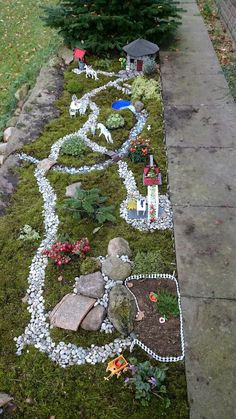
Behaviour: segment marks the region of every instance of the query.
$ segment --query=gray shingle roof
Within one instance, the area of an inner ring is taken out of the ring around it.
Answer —
[[[154,54],[158,52],[159,51],[159,47],[155,44],[151,42],[140,38],[123,47],[123,49],[127,54],[131,56],[136,57]]]

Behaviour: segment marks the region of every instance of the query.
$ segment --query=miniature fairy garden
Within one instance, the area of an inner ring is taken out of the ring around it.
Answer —
[[[32,346],[61,367],[75,366],[83,368],[85,381],[86,367],[93,374],[91,369],[95,363],[100,375],[105,374],[104,363],[108,363],[107,371],[113,375],[124,376],[126,386],[132,388],[138,400],[145,406],[150,400],[150,395],[155,388],[168,409],[169,401],[164,383],[167,369],[164,365],[154,366],[156,361],[170,364],[169,371],[183,367],[170,365],[184,360],[184,343],[179,288],[174,274],[175,266],[172,232],[173,227],[171,206],[167,192],[168,187],[163,127],[162,101],[159,72],[152,60],[141,64],[141,60],[131,60],[133,48],[144,48],[147,44],[131,43],[126,63],[118,60],[106,61],[106,69],[97,67],[94,58],[87,58],[87,64],[83,65],[84,54],[77,47],[76,56],[80,61],[78,68],[74,62],[65,72],[65,91],[57,103],[61,116],[48,124],[38,140],[26,146],[18,155],[21,165],[19,172],[22,179],[13,201],[12,209],[6,217],[9,222],[5,234],[19,238],[16,242],[18,255],[26,262],[15,273],[15,277],[28,278],[28,287],[22,300],[27,306],[28,314],[25,313],[25,331],[20,326],[15,341],[18,356],[27,353]],[[144,394],[138,384],[142,375],[146,388]],[[138,359],[129,360],[131,350]],[[154,58],[158,50],[154,46],[151,54]],[[146,66],[148,75],[143,74],[142,69]],[[5,274],[12,275],[9,267]],[[27,211],[21,211],[26,204]],[[16,213],[22,214],[16,219]]]

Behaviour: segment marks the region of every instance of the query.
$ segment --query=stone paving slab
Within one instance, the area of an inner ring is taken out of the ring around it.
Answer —
[[[216,149],[168,147],[168,165],[171,197],[172,205],[186,205],[188,204],[200,206],[236,206],[236,148],[224,148]]]
[[[162,76],[175,74],[176,77],[180,72],[183,73],[183,65],[184,67],[184,73],[185,77],[195,75],[205,75],[206,73],[209,75],[213,74],[214,75],[223,74],[222,69],[218,61],[216,65],[216,56],[214,51],[212,49],[205,57],[204,52],[199,51],[197,52],[188,52],[180,50],[173,51],[162,51],[160,54],[161,60],[165,65],[162,66]]]
[[[236,299],[236,259],[235,255],[236,243],[236,208],[214,208],[198,207],[189,207],[180,207],[174,208],[175,242],[177,259],[178,273],[181,295],[183,296],[200,297],[223,298]]]
[[[174,77],[170,78],[163,77],[163,93],[164,99],[168,100],[168,104],[172,104],[177,106],[184,105],[220,104],[224,105],[228,103],[233,103],[233,99],[229,95],[228,86],[224,77],[220,74],[206,74],[203,79],[202,74],[195,74],[194,76],[195,82],[193,83],[189,73],[177,72]]]
[[[236,330],[235,326],[236,310],[236,301],[182,298],[182,307],[184,312],[188,314],[188,319],[184,322],[186,345],[186,370],[191,419],[234,419],[236,416],[236,389],[235,382],[236,360],[235,354],[236,342]]]
[[[196,147],[232,147],[236,146],[235,120],[236,120],[236,105],[228,106],[227,114],[224,111],[224,106],[219,105],[219,106],[206,105],[198,106],[166,106],[164,112],[165,112],[166,128],[166,142],[167,146]]]

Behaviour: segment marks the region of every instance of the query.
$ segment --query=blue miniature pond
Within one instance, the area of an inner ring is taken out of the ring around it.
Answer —
[[[131,102],[127,100],[119,100],[113,103],[112,104],[112,108],[115,110],[119,110],[130,106],[131,104]]]

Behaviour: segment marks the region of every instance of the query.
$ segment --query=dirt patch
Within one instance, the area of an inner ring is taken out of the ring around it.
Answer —
[[[183,122],[183,121],[190,120],[193,116],[193,114],[197,113],[199,110],[199,108],[190,105],[188,106],[183,106],[179,107],[173,106],[166,106],[165,109],[165,118],[168,128],[173,128],[178,129],[182,126]],[[166,103],[168,103],[169,98],[164,98],[166,99]]]
[[[167,291],[177,296],[175,283],[171,280],[159,279],[143,279],[145,280],[134,281],[130,281],[133,285],[131,289],[130,289],[137,298],[140,310],[144,312],[144,319],[140,321],[136,321],[134,331],[138,338],[142,342],[158,355],[165,357],[166,356],[181,356],[180,320],[178,317],[169,316],[168,320],[161,324],[159,320],[162,316],[158,311],[157,304],[150,301],[149,296],[150,292],[154,292],[157,293],[163,290]]]

